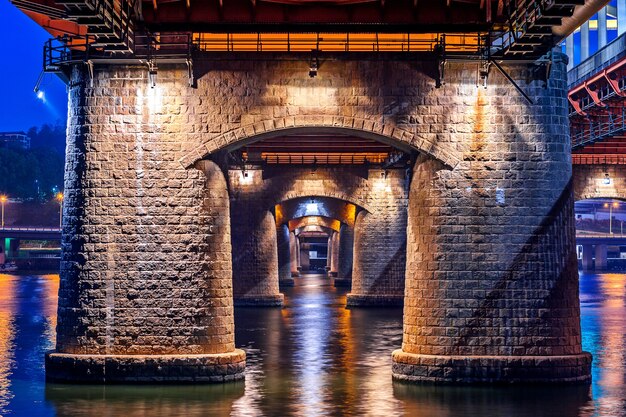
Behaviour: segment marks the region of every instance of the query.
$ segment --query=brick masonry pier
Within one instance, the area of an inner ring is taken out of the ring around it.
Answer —
[[[590,379],[590,355],[581,350],[578,280],[574,241],[572,164],[568,129],[564,56],[554,52],[547,88],[533,78],[528,66],[505,67],[535,102],[529,105],[500,73],[491,68],[487,89],[476,87],[476,64],[448,62],[443,88],[435,88],[431,63],[402,59],[393,55],[359,55],[358,61],[329,55],[316,78],[308,78],[308,62],[277,55],[230,55],[219,59],[195,58],[196,86],[188,87],[186,67],[159,65],[157,86],[150,88],[145,67],[96,65],[92,88],[84,66],[75,66],[71,77],[57,345],[46,361],[47,377],[53,381],[124,382],[218,382],[243,378],[245,354],[234,346],[233,303],[278,306],[284,302],[278,283],[298,274],[291,261],[298,258],[298,221],[311,214],[319,218],[318,229],[338,234],[337,282],[350,284],[349,306],[404,303],[403,347],[393,353],[393,375],[397,380],[452,383],[585,382]],[[288,165],[277,170],[250,169],[246,174],[230,168],[225,156],[233,148],[276,136],[315,133],[346,135],[380,141],[417,156],[409,169],[318,167],[313,170]],[[309,204],[316,206],[316,213],[303,212]]]

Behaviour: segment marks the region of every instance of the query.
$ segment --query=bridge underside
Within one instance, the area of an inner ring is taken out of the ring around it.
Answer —
[[[220,382],[244,378],[245,353],[235,348],[233,310],[234,304],[280,306],[285,298],[279,290],[312,263],[306,245],[326,245],[328,274],[340,285],[350,285],[349,306],[404,304],[403,347],[393,353],[393,376],[399,380],[448,383],[589,382],[591,357],[581,349],[578,291],[564,56],[550,49],[607,2],[600,0],[508,1],[214,0],[205,1],[11,0],[58,38],[45,44],[44,69],[68,80],[70,92],[61,275],[56,351],[47,356],[47,379],[58,381],[123,382]]]
[[[328,274],[351,287],[348,305],[404,304],[403,348],[393,353],[395,379],[413,381],[481,383],[522,382],[584,382],[590,379],[590,356],[581,350],[571,172],[568,143],[564,60],[556,53],[547,86],[532,80],[532,69],[523,65],[505,67],[537,104],[531,106],[502,75],[493,73],[486,88],[476,88],[475,64],[448,63],[446,84],[436,89],[428,62],[388,61],[335,57],[324,62],[316,78],[308,77],[309,63],[274,56],[254,59],[194,60],[199,76],[194,87],[188,86],[185,65],[161,66],[153,88],[142,66],[95,66],[93,75],[82,65],[74,66],[71,74],[61,278],[56,351],[47,357],[47,376],[52,381],[131,382],[215,382],[243,378],[246,355],[234,346],[233,304],[280,305],[284,298],[279,289],[303,271],[306,245],[326,245]]]

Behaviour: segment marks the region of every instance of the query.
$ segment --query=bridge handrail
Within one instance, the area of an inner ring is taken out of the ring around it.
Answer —
[[[0,227],[0,232],[7,231],[16,231],[37,232],[61,232],[61,228],[55,228],[35,227]]]
[[[614,233],[610,234],[608,233],[601,233],[597,232],[591,233],[581,233],[577,232],[576,234],[576,238],[621,238],[625,238],[626,234],[618,233]]]

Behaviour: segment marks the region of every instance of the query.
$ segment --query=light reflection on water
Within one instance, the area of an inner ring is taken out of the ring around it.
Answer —
[[[78,386],[44,384],[43,353],[53,346],[58,284],[58,275],[21,277],[0,274],[0,415],[81,417],[86,416],[318,416],[366,415],[381,416],[589,416],[626,416],[626,339],[626,274],[583,274],[581,278],[581,299],[584,349],[594,354],[592,387],[444,387],[407,385],[392,382],[390,352],[401,345],[402,309],[345,309],[345,290],[335,289],[321,276],[307,276],[297,280],[296,287],[286,290],[286,307],[282,309],[243,308],[236,310],[236,344],[247,351],[248,359],[245,383],[203,386]]]

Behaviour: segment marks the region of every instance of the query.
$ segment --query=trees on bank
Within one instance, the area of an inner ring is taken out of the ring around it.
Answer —
[[[62,124],[55,125],[44,125],[39,128],[32,127],[27,133],[31,140],[31,148],[27,150],[15,148],[0,148],[0,194],[7,194],[10,198],[42,202],[50,199],[63,188],[64,155],[65,139],[65,128]]]

